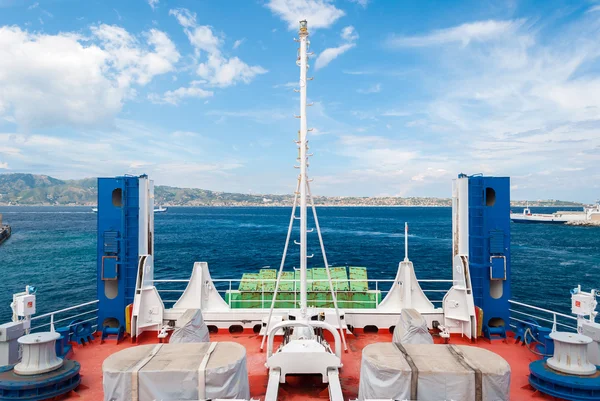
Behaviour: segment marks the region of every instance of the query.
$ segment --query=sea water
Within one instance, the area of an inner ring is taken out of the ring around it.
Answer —
[[[23,291],[26,285],[37,286],[38,314],[96,299],[96,229],[97,215],[88,207],[0,207],[5,222],[12,226],[13,236],[0,247],[0,323],[9,320],[11,313],[9,305],[15,292]],[[290,218],[291,208],[273,207],[170,207],[167,213],[155,214],[155,279],[188,279],[195,261],[207,261],[213,278],[239,279],[244,272],[254,272],[263,267],[279,268]],[[393,279],[399,262],[404,258],[404,221],[409,223],[409,255],[419,279],[451,279],[451,207],[318,207],[318,213],[329,264],[337,266],[367,266],[370,279]],[[570,299],[569,290],[579,284],[585,289],[600,288],[600,228],[536,224],[517,224],[511,223],[512,277],[512,299],[569,313]],[[316,232],[309,235],[308,253],[314,255],[308,266],[324,266]],[[298,266],[298,247],[291,243],[285,270]],[[423,284],[423,288],[434,289],[447,288],[448,284]],[[427,295],[438,301],[444,293],[432,292]],[[165,300],[173,300],[177,293],[166,293]],[[536,212],[553,212],[553,209],[532,208]],[[298,231],[294,230],[291,239],[298,239]]]

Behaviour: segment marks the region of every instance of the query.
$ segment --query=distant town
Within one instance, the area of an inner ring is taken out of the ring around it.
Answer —
[[[95,206],[97,197],[97,180],[93,178],[78,180],[60,180],[49,176],[18,173],[11,174],[0,174],[0,205],[61,206]],[[219,192],[193,188],[179,188],[167,186],[155,186],[155,204],[166,206],[212,206],[223,207],[246,206],[291,206],[293,202],[293,195],[268,195]],[[371,206],[388,207],[397,206],[430,207],[451,206],[451,198],[411,197],[368,197],[314,196],[315,205],[324,206]],[[511,201],[511,205],[517,207],[525,206],[528,202],[531,207],[584,207],[580,203],[556,200],[550,200],[520,201]]]

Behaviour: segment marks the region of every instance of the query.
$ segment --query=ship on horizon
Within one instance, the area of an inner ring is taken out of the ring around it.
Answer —
[[[510,212],[510,220],[516,223],[535,223],[558,224],[587,225],[600,225],[600,201],[597,201],[595,205],[591,207],[584,207],[584,211],[559,211],[552,213],[531,213],[528,202],[522,213]]]

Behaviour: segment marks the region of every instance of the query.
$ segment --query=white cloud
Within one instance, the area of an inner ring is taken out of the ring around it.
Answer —
[[[156,76],[172,70],[179,57],[177,50],[166,34],[153,29],[143,35],[144,44],[121,27],[102,24],[91,28],[91,38],[69,33],[62,33],[54,35],[24,31],[17,27],[0,27],[0,117],[13,117],[18,124],[27,127],[60,125],[108,125],[121,109],[124,101],[135,94],[135,85],[145,85]]]
[[[315,65],[316,70],[320,69],[328,65],[332,61],[347,51],[355,47],[354,41],[358,38],[358,34],[355,30],[353,26],[348,26],[343,28],[340,35],[343,40],[348,42],[337,47],[329,48],[320,53],[316,60]]]
[[[188,10],[184,8],[177,9],[171,9],[168,14],[175,16],[180,24],[181,25],[186,28],[190,28],[196,26],[196,14],[192,13]]]
[[[600,11],[600,5],[595,5],[591,7],[589,7],[591,8],[587,10],[588,13]]]
[[[19,149],[5,158],[12,171],[22,171],[47,174],[60,178],[68,179],[128,174],[148,174],[159,184],[188,187],[215,188],[222,190],[229,189],[229,181],[222,179],[232,175],[244,162],[220,151],[218,141],[212,141],[190,132],[177,132],[171,133],[156,126],[146,126],[130,121],[117,119],[114,130],[105,131],[102,136],[93,131],[79,130],[76,136],[59,138],[40,134],[27,135],[16,133],[0,133],[0,151],[8,147]],[[207,146],[207,140],[210,145],[211,152],[204,151]]]
[[[250,66],[243,62],[237,56],[229,59],[222,57],[220,53],[210,54],[206,63],[199,64],[196,71],[199,77],[206,79],[212,85],[222,87],[226,87],[240,82],[249,83],[255,76],[266,73],[267,70],[259,66]]]
[[[382,113],[382,116],[395,117],[406,117],[412,115],[412,113],[408,111],[404,110],[395,110],[391,109],[393,110],[389,110]]]
[[[600,175],[594,167],[600,160],[600,74],[591,67],[600,61],[600,44],[590,39],[600,35],[600,27],[594,14],[583,14],[579,19],[550,28],[530,27],[516,22],[484,37],[473,34],[463,41],[460,35],[454,35],[451,41],[443,40],[436,32],[418,37],[429,39],[411,43],[421,45],[440,43],[465,43],[486,39],[485,46],[464,46],[417,50],[426,54],[430,64],[424,70],[422,85],[428,88],[427,98],[406,99],[406,108],[384,112],[386,116],[409,117],[398,134],[424,141],[419,145],[422,150],[447,161],[446,165],[431,165],[428,160],[414,160],[420,171],[411,175],[415,183],[430,181],[441,185],[447,180],[446,176],[435,177],[438,170],[511,176],[516,198],[527,197],[584,200],[592,200],[598,189],[589,187],[584,183],[600,181]]]
[[[176,132],[171,133],[171,137],[176,138],[195,138],[199,136],[199,134],[194,132],[188,131],[174,131]]]
[[[273,88],[277,89],[278,88],[294,88],[299,86],[299,83],[296,81],[291,81],[293,82],[288,82],[284,84],[278,84],[273,86]]]
[[[359,35],[358,34],[353,26],[348,26],[342,29],[341,37],[346,41],[351,42],[352,42],[358,39]]]
[[[103,24],[92,28],[92,32],[103,44],[109,55],[109,59],[120,72],[121,84],[127,84],[131,81],[143,85],[147,84],[154,76],[166,73],[174,70],[174,64],[179,60],[180,56],[174,44],[165,33],[152,28],[145,36],[148,44],[155,49],[153,53],[140,48],[138,41],[124,29],[117,26]]]
[[[147,0],[148,3],[152,9],[153,10],[155,9],[159,2],[159,0]]]
[[[442,168],[436,168],[438,169],[431,168],[427,168],[426,170],[415,175],[410,179],[413,181],[418,181],[422,182],[430,178],[434,178],[435,179],[443,177],[447,177],[450,173],[448,171]]]
[[[245,42],[245,38],[239,40],[237,40],[234,42],[233,49],[237,49],[240,46]]]
[[[183,99],[190,98],[203,98],[212,97],[215,93],[212,91],[205,90],[197,86],[196,87],[193,82],[191,87],[181,87],[175,90],[170,90],[165,92],[163,96],[159,96],[156,94],[150,94],[148,98],[154,103],[159,104],[166,104],[164,103],[175,105],[179,104]]]
[[[196,66],[196,71],[197,75],[205,80],[209,86],[225,87],[237,84],[238,82],[249,83],[258,75],[264,74],[268,71],[260,66],[250,66],[237,57],[228,58],[223,55],[221,48],[223,42],[221,38],[214,34],[212,27],[209,26],[197,25],[196,18],[196,14],[185,9],[170,10],[169,14],[175,16],[184,28],[190,42],[194,47],[198,58],[202,57],[201,50],[208,54],[206,58]]]
[[[377,83],[377,84],[371,86],[365,89],[358,89],[357,92],[363,94],[368,94],[377,93],[381,92],[381,84]]]
[[[220,117],[222,120],[228,117],[249,119],[262,124],[266,124],[291,117],[286,111],[269,109],[270,110],[256,109],[250,110],[238,110],[234,111],[224,110],[211,110],[206,113],[206,115]]]
[[[345,15],[344,11],[336,8],[330,0],[268,0],[266,6],[275,14],[288,24],[288,30],[298,30],[299,26],[299,21],[307,19],[309,32],[313,29],[325,28],[329,27],[340,18]]]
[[[462,24],[455,27],[437,30],[425,35],[407,36],[393,36],[386,43],[391,47],[419,47],[434,46],[455,43],[459,43],[465,46],[474,41],[479,42],[501,39],[506,35],[516,31],[524,24],[524,20],[512,20],[504,21],[488,20]]]
[[[9,166],[7,162],[0,162],[0,169],[9,169]]]
[[[338,47],[333,48],[329,48],[320,53],[315,63],[315,67],[317,70],[326,66],[332,61],[347,51],[355,47],[355,44],[351,43],[349,44],[345,44]]]
[[[351,2],[359,5],[363,7],[363,8],[367,8],[368,4],[371,1],[369,0],[348,0]]]
[[[17,27],[0,27],[0,116],[13,117],[18,124],[25,126],[50,126],[60,124],[90,125],[107,123],[120,111],[124,100],[129,95],[133,84],[144,85],[156,75],[172,69],[172,64],[179,56],[172,43],[163,32],[152,30],[146,37],[147,42],[155,51],[150,50],[121,28],[105,25],[93,27],[91,39],[69,33],[49,35],[24,31]]]
[[[373,74],[373,71],[354,70],[344,70],[342,71],[344,74],[353,75],[368,75]]]
[[[39,7],[39,2],[35,2],[27,8],[29,9],[27,10],[32,10]]]

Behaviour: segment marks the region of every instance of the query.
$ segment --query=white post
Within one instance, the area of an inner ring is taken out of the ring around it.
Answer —
[[[408,254],[408,225],[406,221],[405,224],[405,256],[404,261],[409,261]]]
[[[307,153],[307,142],[306,138],[307,134],[306,104],[307,92],[307,48],[308,36],[307,23],[305,20],[300,22],[299,38],[300,42],[300,79],[299,83],[300,87],[300,136],[299,141],[300,157],[300,297],[300,302],[301,316],[307,318],[307,201],[306,187]]]

